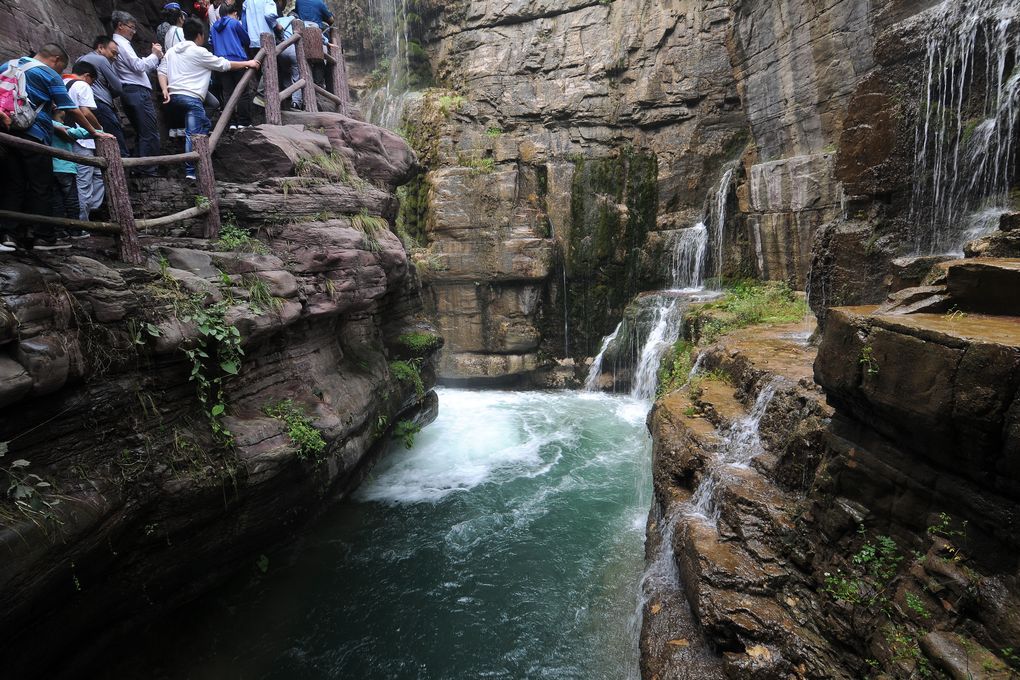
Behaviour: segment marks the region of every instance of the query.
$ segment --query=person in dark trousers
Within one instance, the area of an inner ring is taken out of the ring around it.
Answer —
[[[111,134],[116,137],[122,155],[126,157],[129,153],[119,115],[115,108],[114,100],[122,95],[122,83],[114,67],[119,51],[117,44],[110,35],[96,36],[93,42],[93,50],[79,58],[77,63],[85,62],[93,65],[97,72],[97,78],[93,81],[92,86],[97,106],[95,114],[104,132]]]
[[[315,24],[324,32],[333,25],[335,19],[333,14],[326,5],[324,0],[297,0],[295,10],[299,19],[307,24]],[[313,81],[320,86],[325,86],[325,62],[312,62]]]
[[[133,16],[124,11],[113,11],[111,19],[114,29],[113,37],[119,49],[116,65],[116,71],[123,84],[122,102],[128,117],[135,129],[135,145],[134,156],[139,157],[152,157],[160,154],[160,139],[149,74],[156,69],[163,55],[162,49],[158,43],[152,43],[152,53],[143,59],[138,57],[130,42],[137,29],[137,23]],[[155,167],[150,166],[139,169],[139,174],[151,176],[156,174]]]
[[[239,4],[227,3],[220,7],[221,17],[214,24],[210,33],[215,55],[233,62],[245,61],[248,57],[247,47],[249,39],[248,33],[239,19],[240,9]],[[244,75],[244,70],[232,70],[216,74],[221,90],[221,102],[225,107]],[[252,103],[251,90],[247,88],[240,98],[231,123],[231,130],[251,125],[251,107]]]
[[[24,132],[9,131],[6,123],[0,121],[4,132],[50,147],[53,131],[51,110],[65,110],[69,119],[86,127],[88,123],[78,106],[69,96],[60,74],[67,66],[69,59],[65,49],[53,43],[47,43],[41,47],[33,57],[23,57],[13,61],[20,67],[32,66],[25,71],[28,98],[38,113],[32,126]],[[4,182],[4,189],[0,194],[0,207],[5,210],[46,216],[51,215],[53,175],[52,156],[10,147],[0,157],[0,175]],[[6,251],[10,251],[12,240],[25,249],[51,249],[58,246],[55,239],[56,232],[51,225],[0,224],[4,237],[0,241]],[[0,67],[0,73],[11,67],[9,63]]]
[[[191,18],[184,25],[185,41],[171,49],[159,67],[159,79],[164,103],[184,112],[187,132],[186,149],[189,153],[192,149],[192,137],[196,134],[207,134],[211,126],[203,105],[213,71],[224,72],[259,67],[259,61],[247,60],[234,62],[214,55],[203,48],[207,40],[208,29],[200,19]],[[186,179],[196,180],[194,163],[188,161],[185,165]]]

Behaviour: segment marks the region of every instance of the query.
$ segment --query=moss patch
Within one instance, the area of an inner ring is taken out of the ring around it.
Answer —
[[[570,352],[576,357],[591,356],[597,349],[602,337],[610,331],[610,319],[619,317],[625,305],[642,288],[638,271],[641,252],[648,232],[655,227],[658,198],[657,184],[658,168],[655,154],[634,150],[623,150],[614,157],[576,160],[571,197],[572,227],[566,255],[568,294],[572,332]]]

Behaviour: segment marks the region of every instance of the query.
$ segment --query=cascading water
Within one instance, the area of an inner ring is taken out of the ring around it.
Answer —
[[[781,383],[780,379],[773,379],[761,389],[750,413],[732,425],[725,434],[716,465],[704,477],[690,500],[690,513],[699,516],[714,524],[718,518],[718,512],[715,501],[715,492],[721,476],[728,467],[733,468],[746,467],[754,457],[763,451],[759,433],[760,422]]]
[[[605,355],[608,349],[617,338],[623,325],[623,321],[621,321],[610,335],[605,337],[602,344],[599,352],[593,361],[585,382],[584,389],[589,392],[598,390],[598,384],[601,373]]]
[[[981,234],[969,229],[967,214],[1004,208],[1016,155],[1016,137],[1020,99],[1020,72],[1015,68],[1020,46],[1020,3],[1015,0],[947,0],[934,10],[929,24],[926,73],[922,83],[922,103],[915,139],[916,164],[910,216],[917,225],[916,251],[936,253],[960,251],[965,240]]]
[[[708,229],[704,223],[699,223],[693,227],[686,229],[679,230],[672,252],[671,275],[673,289],[700,289],[704,281],[704,268],[708,247]]]
[[[400,126],[405,105],[414,85],[411,55],[413,46],[409,30],[410,20],[417,16],[408,10],[407,0],[368,0],[367,8],[373,28],[377,67],[372,79],[381,82],[363,97],[363,106],[367,119],[374,124],[390,129],[396,129]]]
[[[706,203],[707,220],[714,226],[711,240],[708,227],[705,221],[673,233],[670,266],[670,288],[655,294],[655,304],[647,335],[637,343],[641,346],[631,378],[631,396],[643,400],[654,399],[657,386],[659,365],[665,352],[675,344],[682,327],[683,313],[690,298],[704,290],[710,243],[714,239],[714,266],[717,281],[721,281],[723,244],[727,202],[734,174],[734,168],[727,168]],[[591,366],[585,382],[585,390],[597,390],[606,354],[620,337],[622,323],[607,337]]]
[[[724,173],[716,190],[712,207],[714,208],[711,218],[714,228],[714,239],[715,243],[714,264],[715,286],[721,287],[723,259],[723,248],[725,233],[726,206],[734,173],[733,169],[729,168]]]

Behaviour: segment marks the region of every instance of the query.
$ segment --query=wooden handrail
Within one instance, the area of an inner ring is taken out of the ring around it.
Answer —
[[[117,224],[109,222],[96,222],[65,218],[23,213],[12,211],[0,210],[0,219],[16,222],[26,222],[73,228],[104,233],[119,234],[122,228]]]
[[[96,156],[82,156],[70,151],[59,149],[16,136],[0,132],[0,143],[29,152],[50,156],[78,164],[101,168],[105,168],[107,164],[103,158]]]
[[[315,93],[315,87],[310,64],[306,57],[305,50],[306,41],[300,39],[296,44],[295,49],[299,72],[299,78],[305,80],[305,86],[303,99],[304,111],[312,113],[318,112],[318,108]],[[299,20],[294,20],[292,24],[295,35],[303,36],[304,32],[304,23]]]
[[[185,220],[205,215],[210,212],[210,205],[202,205],[183,210],[166,216],[155,218],[137,220],[136,224],[139,229],[150,229],[171,224]]]
[[[338,105],[338,107],[343,107],[344,103],[342,99],[338,96],[330,92],[321,86],[315,85],[316,92],[321,95]]]
[[[292,84],[280,92],[278,99],[281,102],[298,90],[303,88],[306,84],[303,78],[302,78]]]
[[[226,129],[240,99],[257,70],[248,69],[242,78],[239,82],[232,95],[223,109],[220,118],[210,136],[210,144],[211,150],[215,150],[219,140]],[[253,59],[261,61],[265,56],[265,52],[260,49]]]
[[[294,32],[291,37],[278,44],[275,49],[275,53],[278,57],[285,50],[296,43],[302,38],[301,34]],[[272,35],[270,34],[262,34],[265,35]]]
[[[274,96],[279,90],[279,76],[277,60],[278,52],[274,49],[275,37],[269,33],[262,33],[260,37],[262,47],[261,51],[266,55],[262,70],[263,97],[266,123],[273,125],[282,125],[282,118],[279,98]]]
[[[111,222],[94,222],[0,210],[0,219],[67,227],[115,235],[120,245],[121,259],[132,264],[141,264],[143,259],[137,233],[139,229],[151,229],[206,215],[205,238],[217,239],[219,230],[219,204],[212,164],[212,155],[242,97],[255,76],[256,70],[251,68],[244,74],[226,105],[211,135],[192,135],[193,151],[156,157],[122,158],[116,139],[108,137],[97,138],[97,156],[84,156],[38,143],[21,137],[0,132],[0,144],[82,165],[104,168]],[[277,45],[272,34],[262,34],[262,47],[254,58],[262,62],[265,75],[267,122],[281,124],[280,102],[299,90],[304,89],[305,111],[318,112],[316,96],[321,95],[338,105],[341,114],[348,115],[350,100],[345,62],[339,40],[323,49],[318,29],[295,19],[293,36]],[[195,162],[201,193],[208,203],[160,217],[135,220],[127,188],[125,168]],[[294,45],[301,77],[280,92],[276,72],[276,56]],[[314,83],[304,38],[306,34],[317,42],[311,52],[326,62],[331,71],[330,84],[336,93]],[[272,75],[265,69],[271,66]]]
[[[156,165],[171,165],[197,161],[199,157],[196,151],[151,157],[132,157],[123,159],[123,166],[128,168],[132,167]]]

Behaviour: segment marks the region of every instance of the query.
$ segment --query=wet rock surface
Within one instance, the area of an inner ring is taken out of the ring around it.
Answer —
[[[966,667],[977,677],[1010,677],[1007,651],[1018,638],[1015,618],[1003,613],[1017,609],[1016,469],[1013,463],[1017,391],[1020,379],[1020,323],[1016,317],[964,311],[970,284],[956,297],[944,286],[935,289],[952,313],[908,313],[910,296],[926,298],[933,290],[910,289],[889,312],[870,307],[831,309],[818,348],[808,346],[803,330],[750,328],[731,334],[701,352],[702,379],[659,399],[648,421],[654,444],[655,505],[649,527],[649,545],[669,541],[673,548],[648,560],[667,559],[675,570],[673,589],[685,593],[683,600],[657,599],[662,608],[645,608],[643,678],[670,677],[799,678],[868,677],[879,668],[889,677],[966,677]],[[715,652],[716,670],[684,675],[683,664],[661,651],[673,629],[686,635],[691,621]],[[945,263],[943,281],[960,265],[959,277],[975,277],[980,287],[1012,270],[1011,262],[976,267]],[[735,443],[747,443],[747,420],[757,418],[758,445],[744,464],[732,464]],[[706,480],[715,486],[705,505]]]

